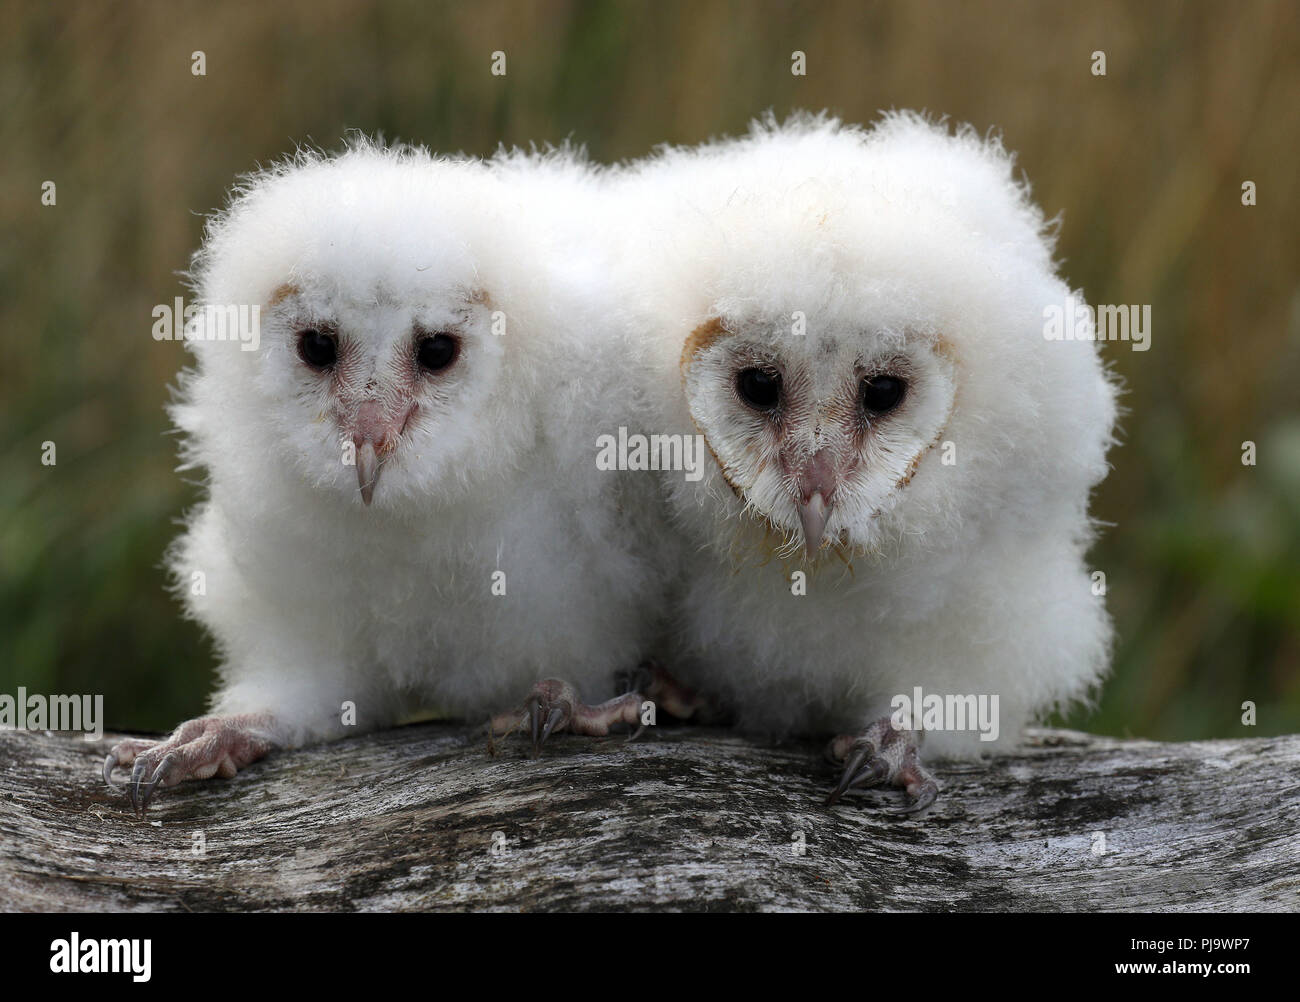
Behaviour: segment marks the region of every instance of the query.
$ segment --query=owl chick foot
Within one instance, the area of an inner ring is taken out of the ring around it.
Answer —
[[[655,661],[646,661],[630,671],[618,673],[619,683],[630,692],[639,692],[649,701],[672,716],[681,720],[687,720],[697,715],[710,716],[710,709],[705,699],[689,686],[684,685]]]
[[[832,740],[827,749],[828,759],[844,767],[839,782],[826,801],[827,805],[835,804],[849,789],[862,789],[883,785],[905,789],[909,804],[901,813],[905,815],[922,811],[934,804],[940,789],[934,777],[920,762],[916,733],[909,729],[896,729],[890,716],[873,722],[861,735],[841,735]]]
[[[639,692],[630,692],[595,706],[582,703],[575,688],[561,679],[545,679],[535,684],[521,711],[510,711],[493,717],[490,726],[490,736],[506,735],[521,727],[527,727],[531,734],[534,754],[539,756],[543,744],[554,733],[567,730],[574,734],[590,736],[606,736],[612,726],[621,723],[636,727],[636,731],[629,736],[629,741],[640,734],[640,708],[644,698]]]
[[[271,718],[263,713],[199,718],[184,723],[168,738],[161,741],[138,739],[127,739],[117,744],[107,756],[103,768],[103,778],[114,789],[124,788],[114,781],[112,774],[116,767],[131,767],[131,776],[126,786],[134,809],[141,814],[145,811],[158,788],[173,786],[185,780],[201,780],[217,775],[230,779],[240,769],[261,758],[274,746],[268,735]]]

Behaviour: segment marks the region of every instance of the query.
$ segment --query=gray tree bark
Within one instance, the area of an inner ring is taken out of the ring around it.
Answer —
[[[135,817],[123,794],[106,788],[98,772],[112,739],[22,732],[0,732],[0,906],[7,910],[865,910],[1299,910],[1300,899],[1300,737],[1172,744],[1113,740],[1064,731],[1036,731],[1016,753],[975,764],[935,764],[943,788],[938,805],[920,818],[900,819],[901,793],[870,790],[829,809],[821,804],[836,776],[814,743],[764,747],[722,730],[656,728],[636,742],[556,736],[537,760],[520,737],[499,741],[493,757],[480,728],[420,725],[269,757],[233,779],[191,783],[160,792],[145,818]]]

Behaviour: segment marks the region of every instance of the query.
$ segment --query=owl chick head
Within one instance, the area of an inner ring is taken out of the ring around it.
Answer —
[[[256,324],[256,337],[232,338],[214,330],[209,312],[201,312],[189,339],[199,361],[199,379],[177,417],[217,450],[249,452],[246,465],[269,477],[288,476],[355,506],[396,507],[415,499],[441,499],[473,487],[504,465],[529,432],[528,415],[503,397],[524,392],[528,367],[508,353],[501,326],[514,289],[506,263],[517,253],[492,175],[478,162],[435,159],[417,148],[384,148],[359,140],[335,158],[304,152],[243,182],[228,210],[213,221],[192,273],[205,311],[228,312],[243,329]]]
[[[792,327],[808,323],[793,310],[775,315],[729,313],[711,319],[692,332],[683,352],[683,383],[693,419],[706,438],[724,479],[747,506],[790,540],[801,541],[807,554],[814,557],[826,542],[840,540],[855,548],[869,546],[873,520],[892,505],[950,417],[956,390],[952,366],[941,339],[888,327],[866,327],[824,314],[810,332],[792,333]]]
[[[1045,340],[1044,307],[1071,299],[1070,289],[1056,277],[1042,217],[1012,175],[1010,158],[997,143],[899,114],[864,134],[825,119],[801,120],[786,128],[762,125],[748,139],[701,150],[702,175],[727,178],[725,191],[680,188],[683,207],[655,275],[656,313],[673,329],[683,404],[708,445],[726,490],[678,484],[676,491],[711,490],[723,501],[715,510],[718,542],[733,549],[736,522],[757,520],[779,536],[783,552],[855,554],[958,543],[994,519],[1060,517],[1081,523],[1088,487],[1101,479],[1114,416],[1113,394],[1091,342]],[[664,175],[691,176],[690,155],[668,165]]]

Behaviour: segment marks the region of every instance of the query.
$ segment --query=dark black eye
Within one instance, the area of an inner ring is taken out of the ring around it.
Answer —
[[[902,400],[906,391],[906,382],[899,378],[887,375],[878,375],[864,379],[862,385],[862,404],[867,411],[877,413],[885,413],[895,408]]]
[[[742,399],[751,406],[760,410],[769,410],[775,408],[779,402],[782,378],[778,373],[763,368],[750,368],[741,371],[737,377],[737,390]]]
[[[454,361],[457,355],[458,345],[456,338],[444,333],[424,337],[419,341],[417,349],[417,360],[420,366],[427,370],[434,371],[444,369]]]
[[[303,361],[314,368],[323,369],[333,365],[337,359],[337,341],[333,334],[314,328],[298,332],[298,352]]]

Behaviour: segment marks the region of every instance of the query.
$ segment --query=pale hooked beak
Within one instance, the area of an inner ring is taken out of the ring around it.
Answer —
[[[358,445],[355,458],[359,488],[364,504],[368,506],[372,500],[380,469],[380,459],[373,443],[366,441]]]
[[[815,556],[821,545],[829,515],[829,508],[820,491],[815,491],[808,500],[798,505],[798,510],[805,542],[806,555],[810,558]]]
[[[414,404],[391,420],[386,414],[378,401],[366,401],[358,410],[353,438],[358,485],[363,503],[369,507],[372,501],[382,465],[386,457],[393,452],[401,435],[405,430],[418,406]]]
[[[805,552],[810,559],[815,557],[822,544],[833,503],[827,499],[833,498],[838,483],[837,466],[834,455],[827,449],[821,449],[810,458],[799,474],[800,500],[797,506],[805,543]]]

